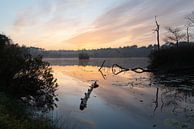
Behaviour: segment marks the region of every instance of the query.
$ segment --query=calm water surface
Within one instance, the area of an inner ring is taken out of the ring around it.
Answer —
[[[131,68],[138,67],[146,67],[149,61],[145,58],[135,58],[113,59],[105,59],[106,61],[101,73],[98,71],[104,59],[92,59],[89,61],[80,61],[76,59],[67,59],[63,58],[57,59],[50,59],[48,58],[44,60],[51,62],[54,73],[54,75],[58,80],[59,87],[57,92],[59,96],[59,102],[57,103],[58,107],[54,111],[50,113],[57,123],[60,126],[72,128],[93,129],[155,129],[174,129],[178,128],[189,129],[194,129],[194,91],[193,87],[194,83],[194,76],[190,75],[179,76],[169,75],[154,75],[151,73],[144,73],[140,74],[130,71],[122,73],[118,75],[113,75],[112,70],[110,66],[115,63],[119,64],[125,67]],[[87,106],[84,110],[80,110],[81,98],[84,98],[84,93],[88,91],[89,86],[96,80],[99,85],[99,87],[93,90],[87,102]]]

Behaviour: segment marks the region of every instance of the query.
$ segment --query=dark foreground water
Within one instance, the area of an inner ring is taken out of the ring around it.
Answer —
[[[53,66],[54,75],[58,80],[59,87],[57,92],[59,96],[58,106],[49,116],[53,118],[57,125],[66,128],[70,128],[77,129],[75,128],[90,129],[153,129],[194,129],[194,76],[190,75],[154,75],[151,73],[143,73],[139,74],[131,71],[125,72],[118,75],[113,75],[111,65],[116,63],[122,66],[130,68],[139,67],[146,67],[148,63],[148,59],[144,58],[134,58],[114,59],[92,59],[89,61],[80,61],[76,59],[69,59],[62,58],[58,59],[44,59],[50,62]],[[100,87],[93,89],[87,102],[87,107],[80,111],[81,98],[84,98],[84,93],[88,92],[89,86],[96,80]],[[104,60],[106,61],[100,73],[98,70]]]

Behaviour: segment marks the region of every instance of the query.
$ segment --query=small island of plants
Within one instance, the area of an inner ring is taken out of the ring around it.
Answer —
[[[90,55],[85,52],[81,52],[81,54],[80,52],[78,56],[79,60],[89,60],[90,57],[88,56]]]

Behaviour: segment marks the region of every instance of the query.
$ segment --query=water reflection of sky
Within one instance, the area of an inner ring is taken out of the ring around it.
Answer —
[[[194,115],[193,110],[194,98],[191,96],[185,96],[184,92],[177,91],[177,87],[169,87],[162,83],[153,82],[158,79],[154,79],[150,73],[138,74],[130,71],[116,76],[111,73],[111,69],[107,67],[103,68],[102,71],[105,75],[106,81],[98,71],[99,67],[93,66],[81,66],[76,65],[72,66],[53,66],[54,74],[58,80],[59,86],[58,92],[59,96],[58,108],[53,112],[56,116],[67,121],[61,123],[71,123],[71,126],[74,126],[74,124],[82,128],[111,129],[148,129],[152,128],[163,129],[169,129],[177,127],[190,129],[193,128],[192,122],[194,122]],[[83,111],[79,111],[80,98],[85,96],[83,95],[87,90],[92,82],[91,80],[97,80],[100,87],[94,90],[91,95],[89,99],[87,104],[87,108]]]

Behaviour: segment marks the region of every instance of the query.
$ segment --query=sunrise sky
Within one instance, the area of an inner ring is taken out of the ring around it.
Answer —
[[[155,43],[155,34],[153,30],[155,27],[154,16],[157,16],[161,27],[162,39],[165,34],[165,27],[170,26],[181,26],[184,30],[184,24],[186,23],[185,16],[194,11],[194,0],[0,0],[0,32],[5,34],[12,38],[14,42],[28,46],[35,46],[51,50],[52,49],[74,49],[74,50],[86,48],[87,49],[106,47],[115,47],[131,45],[135,44],[139,46],[151,44]]]

